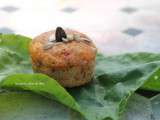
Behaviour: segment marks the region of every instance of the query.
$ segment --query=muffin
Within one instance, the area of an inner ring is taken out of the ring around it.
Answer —
[[[74,87],[78,86],[83,85],[91,81],[94,75],[96,52],[97,51],[96,47],[91,40],[91,39],[84,34],[76,31],[75,30],[67,29],[63,30],[60,26],[56,28],[58,29],[43,33],[36,37],[32,40],[29,46],[29,51],[34,72],[42,73],[47,75],[58,81],[62,86],[67,87]]]

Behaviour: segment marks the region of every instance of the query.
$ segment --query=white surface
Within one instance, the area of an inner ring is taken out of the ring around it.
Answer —
[[[157,0],[148,1],[144,0],[0,0],[0,8],[3,8],[5,6],[12,6],[18,8],[18,9],[12,12],[7,12],[1,9],[0,12],[0,27],[6,27],[14,30],[14,33],[21,34],[26,36],[33,37],[41,33],[49,30],[54,29],[58,26],[67,27],[75,29],[84,32],[94,40],[100,50],[107,54],[111,54],[128,52],[143,51],[147,51],[151,52],[156,51],[160,52],[160,34],[159,36],[160,28],[160,14],[159,16],[160,8],[160,2]],[[123,31],[131,27],[134,28],[139,29],[143,31],[140,35],[133,37],[123,33]],[[129,7],[137,9],[136,11],[130,14],[122,11],[125,7]],[[74,11],[76,12],[68,13],[61,10],[67,7],[71,7],[78,10]]]

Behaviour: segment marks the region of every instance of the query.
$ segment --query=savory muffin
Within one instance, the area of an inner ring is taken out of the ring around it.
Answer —
[[[32,63],[33,70],[36,72],[43,73],[53,78],[59,82],[62,86],[67,87],[73,87],[82,85],[92,80],[94,73],[95,64],[96,52],[97,50],[95,46],[91,40],[86,35],[76,31],[69,29],[64,30],[60,27],[57,27],[57,29],[52,31],[46,32],[34,38],[30,44],[29,49],[30,54]]]

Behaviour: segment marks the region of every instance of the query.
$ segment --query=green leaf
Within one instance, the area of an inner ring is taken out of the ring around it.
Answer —
[[[123,120],[159,120],[160,116],[160,94],[157,95],[151,98],[146,98],[137,94],[133,94],[135,95],[132,95],[127,104],[126,111],[125,109],[125,114],[123,116]]]
[[[79,112],[84,115],[86,119],[91,120],[119,120],[124,112],[127,102],[130,97],[137,89],[142,88],[160,91],[159,85],[158,87],[157,84],[153,84],[154,79],[152,79],[155,74],[159,76],[160,60],[160,54],[148,53],[136,53],[126,54],[115,56],[110,56],[106,57],[101,54],[98,54],[97,57],[96,69],[95,78],[92,82],[84,86],[68,89],[68,92],[64,89],[54,80],[44,75],[40,74],[33,74],[28,58],[28,54],[27,47],[28,49],[28,44],[31,39],[29,39],[22,37],[22,41],[20,36],[16,37],[16,35],[3,35],[2,33],[1,38],[0,48],[3,55],[0,54],[0,71],[0,79],[3,81],[0,83],[3,88],[10,89],[15,89],[28,90],[39,94],[49,98],[57,101]],[[44,83],[44,86],[23,85],[24,82],[30,84],[36,82]],[[23,47],[20,46],[21,43]]]
[[[1,120],[83,120],[83,119],[78,113],[59,103],[43,97],[38,95],[27,92],[2,92],[0,95],[0,116]]]
[[[157,69],[157,70],[148,80],[142,87],[144,89],[155,91],[160,91],[160,69]]]
[[[0,87],[3,88],[18,90],[22,90],[33,91],[31,92],[36,93],[51,99],[54,100],[55,100],[81,113],[80,107],[76,102],[72,96],[70,96],[70,94],[54,80],[47,76],[42,74],[16,74],[14,75],[7,76],[6,78],[2,79],[4,80],[0,83]]]
[[[11,89],[15,89],[32,91],[32,92],[40,94],[53,100],[56,100],[61,103],[73,109],[74,109],[82,114],[82,113],[79,106],[76,102],[73,97],[69,95],[69,93],[54,80],[51,78],[45,75],[39,74],[33,74],[31,64],[29,61],[28,48],[28,44],[31,39],[18,35],[6,35],[1,34],[0,36],[1,40],[0,45],[0,85],[1,88]],[[37,86],[37,83],[41,83],[39,84]]]
[[[123,120],[151,120],[152,110],[152,105],[151,107],[150,101],[149,99],[137,94],[133,94],[129,99],[127,104],[125,112],[123,116]]]
[[[11,34],[0,34],[0,48],[5,48],[3,49],[8,50],[17,54],[25,59],[29,60],[27,59],[29,59],[28,48],[29,42],[32,40],[29,38],[24,36]]]
[[[160,94],[158,94],[158,95],[152,98],[151,98],[152,112],[153,110],[151,118],[154,120],[159,120],[160,118]]]
[[[142,86],[145,82],[149,80],[153,74],[157,71],[160,65],[160,61],[157,61],[160,59],[159,54],[143,53],[135,53],[133,54],[126,54],[117,56],[113,56],[105,57],[103,55],[99,54],[97,57],[96,75],[96,79],[90,84],[79,88],[71,89],[68,91],[72,94],[71,95],[75,97],[79,104],[81,105],[85,112],[88,119],[93,120],[111,119],[118,120],[123,113],[128,99],[133,93],[135,91]]]
[[[7,76],[16,73],[32,73],[32,68],[29,60],[28,49],[29,41],[30,43],[31,39],[23,36],[18,35],[6,34],[0,34],[0,80],[1,80]]]

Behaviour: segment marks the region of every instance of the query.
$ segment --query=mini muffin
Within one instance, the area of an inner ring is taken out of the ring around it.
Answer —
[[[33,39],[30,44],[29,49],[32,65],[34,72],[42,73],[47,75],[58,81],[62,86],[67,87],[73,87],[83,85],[89,82],[93,79],[94,73],[95,64],[96,52],[97,50],[91,39],[84,34],[81,33],[74,30],[68,29],[64,30],[60,27],[56,27],[58,28],[55,30],[43,33]]]

